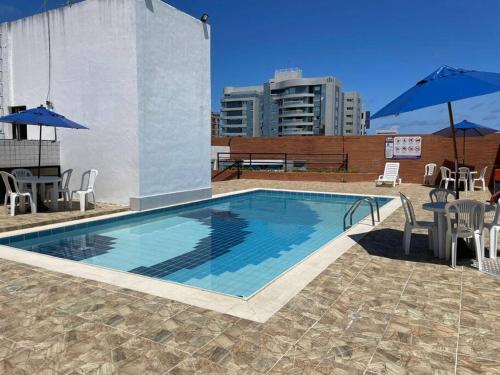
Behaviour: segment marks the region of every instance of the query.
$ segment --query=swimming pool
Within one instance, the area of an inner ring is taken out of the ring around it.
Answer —
[[[6,244],[12,247],[103,267],[129,272],[247,299],[288,270],[303,260],[344,231],[343,224],[344,214],[360,196],[350,195],[264,190],[256,190],[187,204],[59,228],[0,239],[0,244]],[[364,205],[355,213],[353,223],[358,222],[369,214],[369,207]],[[375,197],[381,207],[389,202],[391,198]]]

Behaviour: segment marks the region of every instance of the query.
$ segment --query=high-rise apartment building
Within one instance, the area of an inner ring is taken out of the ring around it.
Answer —
[[[362,110],[361,97],[359,93],[355,92],[344,92],[343,95],[343,135],[357,135],[362,134]]]
[[[304,78],[300,69],[277,70],[274,77],[260,86],[242,87],[224,87],[224,95],[221,101],[221,115],[219,136],[272,136],[361,134],[361,96],[357,93],[342,93],[342,83],[332,76],[311,78]],[[346,117],[345,108],[349,102],[349,110]],[[345,129],[346,121],[350,125]]]
[[[335,77],[303,78],[300,69],[276,70],[275,77],[264,84],[263,116],[262,135],[267,136],[310,135],[330,135],[339,134],[341,126],[341,84]]]
[[[370,128],[370,111],[363,111],[365,112],[361,112],[361,135],[367,135],[368,128],[369,130]]]
[[[219,131],[219,136],[260,136],[262,99],[263,90],[263,86],[252,86],[248,87],[224,87],[224,96],[221,100]]]

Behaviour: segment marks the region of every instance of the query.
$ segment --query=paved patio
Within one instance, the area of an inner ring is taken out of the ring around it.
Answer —
[[[73,202],[71,209],[64,207],[61,200],[59,206],[59,210],[55,212],[39,212],[35,214],[27,213],[21,214],[17,212],[15,216],[11,217],[3,205],[0,205],[0,233],[15,230],[28,228],[36,226],[59,223],[71,220],[75,220],[124,211],[129,209],[128,207],[105,203],[98,202],[94,208],[91,203],[89,208],[84,212],[80,212],[79,207],[79,202]]]
[[[24,373],[173,374],[396,374],[419,373],[453,374],[500,373],[500,279],[483,274],[467,266],[467,262],[453,270],[446,265],[436,263],[426,246],[426,237],[415,235],[410,258],[404,256],[401,245],[404,216],[400,208],[375,230],[371,232],[330,266],[268,321],[261,324],[116,287],[0,260],[0,373],[13,374]],[[412,198],[417,208],[427,199],[428,188],[407,184],[397,188],[375,188],[372,183],[347,184],[238,180],[214,184],[214,192],[219,193],[253,187],[270,187],[358,193],[395,194],[400,190]],[[417,209],[418,216],[430,218],[430,213]],[[484,200],[485,195],[479,191],[474,197]]]

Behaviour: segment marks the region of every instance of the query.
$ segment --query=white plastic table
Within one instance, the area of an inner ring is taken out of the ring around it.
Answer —
[[[424,203],[422,206],[423,209],[429,211],[434,212],[435,221],[437,221],[438,243],[433,245],[436,246],[437,244],[439,258],[444,259],[450,259],[450,249],[446,249],[446,233],[447,227],[445,211],[445,207],[448,202],[432,202],[428,203]]]
[[[18,182],[24,184],[31,184],[32,190],[32,197],[34,202],[35,210],[35,214],[37,211],[37,184],[52,184],[51,198],[50,211],[57,211],[58,207],[58,195],[59,193],[58,184],[61,180],[61,177],[57,176],[39,176],[41,177],[34,176],[18,177],[17,180]]]

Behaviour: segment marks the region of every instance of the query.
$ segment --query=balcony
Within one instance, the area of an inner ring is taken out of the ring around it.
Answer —
[[[313,117],[314,115],[314,113],[312,112],[298,111],[290,111],[285,113],[279,114],[279,117],[285,118],[288,117]]]
[[[279,108],[313,108],[315,104],[311,103],[306,103],[302,101],[298,101],[296,102],[285,102],[280,105],[279,104]]]
[[[220,115],[220,119],[233,120],[245,119],[248,117],[245,115],[230,116],[224,115]]]
[[[314,135],[314,133],[311,129],[310,131],[301,129],[287,129],[283,131],[280,134],[284,136],[293,135]]]
[[[245,122],[246,123],[236,124],[221,124],[220,127],[223,128],[227,128],[231,129],[238,128],[245,128],[247,127],[247,123]]]
[[[279,94],[273,97],[276,99],[296,98],[308,98],[313,97],[316,95],[313,93],[295,93],[291,94]]]
[[[220,134],[222,135],[220,136],[226,136],[230,137],[239,136],[245,136],[248,134],[245,132],[226,132],[222,131]]]
[[[242,111],[247,109],[246,106],[241,106],[237,107],[221,107],[220,110],[221,112],[230,111]]]
[[[279,123],[279,126],[291,126],[289,127],[298,126],[312,126],[314,125],[313,121],[294,120],[289,120]]]

